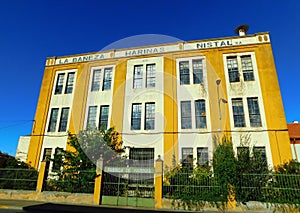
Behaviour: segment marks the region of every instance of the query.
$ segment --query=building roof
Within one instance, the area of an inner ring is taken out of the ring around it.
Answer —
[[[299,138],[300,140],[300,123],[290,123],[292,124],[287,124],[288,128],[288,130],[290,138]]]

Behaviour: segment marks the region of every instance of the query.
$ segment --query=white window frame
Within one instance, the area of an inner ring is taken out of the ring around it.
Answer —
[[[240,52],[242,53],[228,54],[223,54],[224,72],[225,72],[226,82],[228,82],[230,84],[235,84],[243,82],[247,83],[259,81],[258,80],[257,64],[256,62],[255,53],[253,52]],[[237,57],[238,69],[239,77],[239,81],[235,82],[230,82],[228,69],[227,62],[227,58],[229,57]],[[254,80],[249,81],[245,81],[244,79],[242,67],[242,59],[240,59],[244,56],[250,56],[251,58],[252,65],[253,71]]]
[[[48,115],[46,128],[45,130],[46,134],[64,134],[68,131],[70,123],[71,111],[71,107],[67,106],[56,107],[54,106],[50,108],[49,107],[49,111]],[[63,108],[67,108],[69,109],[68,114],[66,129],[66,131],[59,131],[59,127],[61,122],[62,116],[62,109],[65,109]],[[55,125],[55,131],[48,131],[50,125],[50,121],[52,112],[52,109],[58,109],[58,114],[57,119]]]
[[[176,68],[178,85],[182,86],[197,85],[204,85],[206,81],[207,77],[206,66],[206,58],[203,56],[198,56],[196,57],[180,58],[176,59]],[[181,84],[180,79],[180,62],[185,62],[183,61],[188,61],[189,69],[189,84]],[[194,78],[193,73],[194,75],[193,68],[193,61],[197,61],[195,60],[201,60],[202,62],[202,83],[194,83]]]
[[[114,80],[115,69],[115,65],[107,65],[103,66],[95,66],[90,68],[90,74],[89,89],[89,93],[102,92],[112,91],[113,90]],[[99,90],[96,90],[92,91],[92,87],[94,71],[96,70],[101,70],[100,73],[100,83]],[[111,81],[110,89],[104,90],[104,75],[105,69],[108,69],[111,68]]]
[[[52,96],[72,95],[73,95],[75,90],[77,77],[77,69],[72,69],[70,70],[64,70],[56,71],[54,81],[53,83]],[[57,85],[58,77],[60,74],[64,74],[64,78],[63,82],[62,93],[58,94],[55,94],[56,87]],[[73,88],[71,93],[66,93],[66,90],[68,81],[68,77],[70,73],[74,73],[74,75]]]

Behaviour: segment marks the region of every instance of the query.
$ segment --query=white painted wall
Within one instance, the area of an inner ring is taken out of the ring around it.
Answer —
[[[209,159],[212,158],[212,147],[211,126],[210,106],[208,90],[207,72],[206,65],[206,60],[204,56],[197,57],[181,58],[176,59],[177,86],[177,93],[178,117],[178,132],[179,130],[178,139],[178,145],[179,161],[182,157],[182,148],[193,147],[193,156],[196,160],[197,156],[197,147],[208,147]],[[191,66],[191,61],[194,59],[203,59],[203,84],[193,84],[193,73],[190,65],[190,85],[180,85],[179,61],[189,61]],[[204,99],[206,108],[206,116],[207,128],[196,129],[195,110],[195,101],[200,99]],[[192,129],[181,129],[181,101],[191,101],[192,125]]]
[[[43,156],[45,147],[46,148],[51,148],[52,150],[52,158],[55,152],[55,148],[59,147],[60,148],[66,149],[67,141],[67,131],[65,132],[58,132],[59,123],[60,119],[61,113],[62,108],[67,107],[69,107],[69,111],[67,129],[68,131],[70,124],[70,116],[71,118],[73,99],[74,95],[76,86],[77,71],[76,69],[73,69],[69,70],[56,71],[53,87],[52,90],[52,94],[50,102],[49,109],[47,117],[47,121],[45,130],[44,134],[45,134],[41,151],[40,160],[41,163]],[[65,73],[64,84],[63,91],[65,91],[66,82],[67,80],[67,75],[71,72],[75,72],[73,90],[74,91],[70,94],[54,94],[56,84],[57,80],[58,74],[63,73]],[[56,131],[54,132],[47,132],[48,128],[51,114],[51,109],[54,108],[59,108],[58,115],[58,117],[56,127]],[[50,163],[50,167],[51,169],[51,165]]]
[[[16,157],[15,155],[16,159],[17,159],[21,161],[26,162],[27,158],[28,150],[30,142],[31,137],[29,136],[21,136],[19,139],[19,140],[16,152]]]
[[[96,117],[99,121],[100,113],[100,106],[104,105],[108,105],[109,107],[109,115],[108,120],[107,127],[110,127],[111,114],[112,110],[112,100],[113,90],[115,71],[115,65],[109,65],[105,66],[100,66],[92,67],[90,71],[90,76],[89,85],[86,108],[85,115],[85,121],[84,125],[85,129],[87,127],[87,123],[89,107],[92,106],[97,106],[97,113]],[[101,89],[103,85],[103,78],[104,70],[105,68],[109,68],[111,67],[112,69],[112,74],[111,89],[102,91]],[[100,90],[98,91],[91,91],[92,82],[93,78],[93,71],[98,69],[101,69],[101,79]]]
[[[163,57],[150,57],[152,58],[133,59],[127,61],[126,83],[125,87],[124,108],[123,131],[122,129],[123,134],[122,137],[124,144],[122,145],[126,146],[138,148],[154,148],[154,154],[155,160],[159,154],[161,155],[163,160],[164,127],[165,123],[164,112],[164,67],[164,62]],[[145,102],[155,102],[155,130],[144,130],[145,116]],[[131,112],[133,103],[142,103],[141,130],[131,130]],[[146,64],[156,64],[156,69],[155,88],[146,88]],[[143,83],[142,88],[133,88],[133,80],[134,66],[137,65],[143,65]]]
[[[293,159],[298,160],[299,163],[300,161],[300,144],[291,144],[290,147],[291,145],[292,156],[293,154]]]
[[[243,52],[245,53],[231,54],[224,54],[223,56],[224,68],[226,83],[228,105],[230,124],[232,132],[233,147],[236,153],[236,147],[240,146],[241,138],[247,136],[251,139],[249,145],[250,147],[257,146],[265,146],[266,150],[266,154],[268,163],[271,167],[273,166],[272,157],[267,129],[266,118],[264,109],[264,105],[262,95],[256,60],[254,52]],[[243,55],[250,55],[252,60],[254,76],[255,81],[249,81],[245,82],[243,79],[243,74],[242,72],[240,60],[238,60],[239,71],[240,77],[240,82],[230,83],[229,78],[226,58],[229,56],[241,56]],[[247,97],[257,97],[258,99],[262,125],[261,127],[251,127],[250,124],[249,114],[247,101]],[[234,127],[233,113],[232,108],[232,98],[242,98],[244,110],[246,127]]]

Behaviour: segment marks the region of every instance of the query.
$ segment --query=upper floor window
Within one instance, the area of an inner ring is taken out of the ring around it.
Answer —
[[[131,130],[140,130],[141,128],[141,116],[142,104],[138,103],[139,104],[132,104],[132,108],[131,121]]]
[[[59,120],[59,124],[58,131],[60,132],[64,132],[67,130],[67,126],[69,114],[69,108],[63,108],[61,109],[60,118],[58,117],[59,113],[59,108],[52,108],[51,111],[48,127],[47,131],[50,132],[55,132],[57,131],[56,128],[58,120]]]
[[[55,89],[55,94],[62,94],[64,82],[64,78],[65,74],[63,73],[59,74],[58,75]]]
[[[153,130],[155,127],[155,103],[146,103],[145,106],[145,130]]]
[[[196,100],[195,103],[195,112],[196,124],[196,128],[206,128],[206,113],[205,100]]]
[[[93,71],[92,83],[91,87],[91,91],[98,91],[100,90],[101,74],[101,70],[99,69]]]
[[[243,102],[242,98],[235,98],[237,99],[232,99],[232,106],[234,122],[234,126],[237,127],[245,127],[245,118],[244,113]]]
[[[107,67],[103,68],[99,68],[93,69],[92,73],[91,90],[92,91],[98,91],[102,90],[102,91],[106,90],[110,90],[111,88],[113,72],[113,67]]]
[[[180,80],[180,84],[182,85],[186,84],[190,84],[189,68],[189,61],[183,61],[179,62],[179,68]]]
[[[46,131],[51,132],[55,132],[56,130],[56,125],[58,117],[58,113],[59,109],[57,108],[52,108],[51,110],[50,119],[48,127],[48,130]]]
[[[258,99],[257,97],[252,97],[254,98],[247,98],[248,108],[249,113],[250,125],[252,127],[261,127],[262,125],[261,121],[261,117],[259,108]]]
[[[181,101],[181,128],[184,129],[191,129],[192,127],[192,123],[191,106],[191,101]]]
[[[240,81],[238,67],[237,57],[235,56],[233,57],[227,57],[227,65],[229,77],[229,81],[232,82],[238,82]]]
[[[202,84],[203,82],[203,65],[202,60],[198,59],[194,60],[192,60],[193,68],[193,83],[196,84]]]
[[[73,92],[75,79],[75,72],[67,72],[65,73],[60,73],[57,75],[55,87],[54,93],[55,95],[62,94],[71,94]],[[66,74],[68,76],[65,78]]]
[[[97,110],[97,106],[89,106],[88,113],[87,124],[87,128],[90,129],[96,129],[96,122]]]
[[[240,82],[242,78],[244,82],[245,81],[254,81],[254,72],[252,59],[251,55],[244,55],[240,56],[229,56],[226,58],[227,62],[227,66],[229,78],[229,80],[231,83],[236,82]]]
[[[69,112],[69,108],[62,108],[61,113],[59,128],[59,130],[57,131],[61,132],[65,132],[67,129],[68,118]]]
[[[105,68],[104,71],[103,87],[103,90],[109,90],[111,89],[112,73],[112,68]]]
[[[197,57],[199,58],[190,58],[180,59],[179,64],[178,62],[179,73],[180,85],[199,84],[203,84],[204,80],[203,78],[204,74],[204,60],[205,59]]]
[[[136,65],[134,66],[133,81],[133,88],[142,88],[143,74],[143,65]]]
[[[68,73],[67,81],[66,85],[65,94],[69,94],[73,92],[73,88],[74,82],[75,73],[73,71],[72,73]]]
[[[241,60],[243,75],[244,81],[254,81],[253,65],[252,62],[251,56],[247,55],[248,56],[241,56]]]
[[[156,68],[155,64],[147,64],[146,67],[146,86],[147,88],[151,88],[155,87],[155,76]]]

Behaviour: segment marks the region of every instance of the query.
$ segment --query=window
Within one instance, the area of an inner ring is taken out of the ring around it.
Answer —
[[[196,128],[206,128],[206,113],[205,104],[205,100],[196,100],[195,103],[195,110],[196,124]]]
[[[203,67],[202,60],[196,59],[198,60],[194,60],[192,61],[193,67],[193,83],[196,84],[202,84],[203,82]]]
[[[53,163],[52,171],[57,172],[55,171],[60,171],[60,168],[62,164],[62,154],[63,150],[62,148],[58,148],[58,146],[55,150],[54,156]]]
[[[132,104],[132,108],[131,123],[131,130],[140,130],[141,128],[141,112],[142,104]]]
[[[45,147],[43,156],[42,161],[49,161],[49,160],[51,157],[52,152],[52,148],[46,148]]]
[[[93,71],[93,75],[92,82],[91,91],[99,91],[100,89],[101,75],[101,71],[102,70],[98,69]]]
[[[56,85],[54,94],[55,93],[56,94],[62,94],[64,82],[64,75],[65,75],[63,72],[62,74],[58,74]]]
[[[252,63],[251,56],[241,56],[241,60],[243,75],[244,81],[253,81],[254,79],[253,67]]]
[[[180,81],[180,85],[190,84],[189,68],[189,61],[182,61],[180,62],[179,63]]]
[[[71,94],[73,91],[74,80],[75,74],[73,71],[72,73],[68,73],[67,81],[66,85],[65,94]]]
[[[238,82],[240,81],[238,67],[237,57],[236,56],[234,57],[227,57],[227,65],[229,77],[229,81],[232,82]]]
[[[132,161],[133,165],[133,166],[140,167],[154,167],[154,148],[130,148],[129,155],[129,159],[134,160]]]
[[[238,99],[232,99],[232,105],[234,121],[234,126],[237,127],[245,127],[245,120],[244,115],[243,102],[241,98],[236,98]]]
[[[58,110],[60,109],[56,108],[53,108],[51,111],[49,124],[48,127],[48,132],[55,132],[56,130],[56,125],[58,117]]]
[[[248,162],[250,160],[249,157],[250,152],[249,151],[249,147],[243,146],[241,147],[237,147],[237,157],[239,161],[244,162]]]
[[[108,123],[109,107],[110,106],[101,106],[100,111],[99,126],[105,128],[103,129],[107,129]]]
[[[69,108],[62,108],[60,120],[59,129],[58,131],[61,132],[65,132],[67,130],[68,116],[69,112]]]
[[[182,162],[183,166],[191,166],[193,163],[193,148],[189,148],[191,147],[187,148],[182,148]]]
[[[134,68],[133,83],[133,88],[142,88],[143,71],[143,65],[135,65]]]
[[[146,86],[147,88],[151,88],[155,87],[155,75],[156,69],[155,64],[147,64],[146,67]]]
[[[130,162],[130,166],[135,167],[140,167],[153,168],[154,166],[154,148],[130,148],[129,155]],[[154,182],[153,173],[132,173],[130,174],[129,175],[129,183],[148,184],[154,184]]]
[[[153,130],[155,127],[155,103],[146,103],[145,106],[145,130]]]
[[[204,165],[208,163],[208,147],[198,147],[197,150],[197,161],[198,165]]]
[[[97,110],[97,106],[90,106],[89,109],[88,114],[87,125],[87,129],[96,129],[96,120]]]
[[[189,101],[181,101],[181,128],[184,129],[191,129],[192,127],[191,110],[191,102]]]
[[[253,147],[253,153],[255,158],[258,158],[262,162],[266,164],[267,164],[267,160],[265,147],[263,146],[259,146],[261,147]]]
[[[251,127],[260,127],[262,126],[260,113],[258,101],[258,98],[247,98],[248,106],[249,115],[250,123]]]
[[[105,68],[104,71],[103,87],[103,90],[109,90],[111,89],[112,73],[112,68]]]

